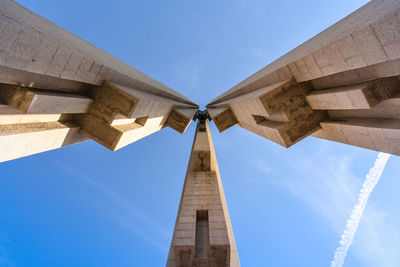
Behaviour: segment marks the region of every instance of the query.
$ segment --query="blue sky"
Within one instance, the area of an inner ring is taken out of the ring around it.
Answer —
[[[0,266],[165,266],[195,127],[193,123],[183,136],[168,128],[136,142],[116,152],[111,152],[92,141],[0,164]],[[284,0],[280,1],[246,0],[219,1],[149,0],[145,1],[19,0],[19,3],[196,101],[203,107],[218,95],[363,5],[368,1],[329,0],[321,1]],[[376,152],[309,137],[288,150],[238,127],[233,127],[220,135],[213,124],[212,132],[240,259],[243,266],[329,266],[365,176],[375,160]],[[400,200],[399,157],[392,156],[378,184],[369,201],[344,266],[400,266]]]

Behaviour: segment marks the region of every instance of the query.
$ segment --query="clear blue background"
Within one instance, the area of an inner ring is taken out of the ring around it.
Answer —
[[[130,145],[116,152],[111,152],[92,141],[0,164],[0,266],[165,266],[195,127],[193,123],[183,136],[168,128]],[[160,1],[95,0],[19,0],[18,2],[44,17],[191,98],[203,107],[212,99],[279,57],[352,12],[367,2],[359,0],[283,0],[279,1],[247,0]],[[220,135],[212,124],[212,132],[239,254],[243,266],[329,266],[343,230],[365,176],[376,158],[376,152],[309,137],[288,150],[236,126]],[[346,259],[345,266],[400,266],[399,157],[392,156],[381,180],[372,194],[353,244]]]

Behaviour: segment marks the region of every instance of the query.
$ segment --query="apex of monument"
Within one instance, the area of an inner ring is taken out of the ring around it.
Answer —
[[[212,120],[210,115],[209,114],[207,110],[197,110],[193,118],[194,121],[198,120],[199,122],[199,131],[203,132],[206,131],[205,121],[207,120],[211,121]]]

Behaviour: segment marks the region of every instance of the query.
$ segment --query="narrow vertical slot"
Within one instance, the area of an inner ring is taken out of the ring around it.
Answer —
[[[209,254],[209,230],[208,211],[206,210],[199,210],[196,214],[196,228],[195,245],[195,249],[196,257],[199,258],[208,258]]]

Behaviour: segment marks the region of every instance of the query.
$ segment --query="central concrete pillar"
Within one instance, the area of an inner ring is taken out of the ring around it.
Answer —
[[[167,262],[167,267],[194,267],[192,266],[211,267],[240,266],[232,229],[227,208],[217,163],[214,149],[207,121],[201,121],[199,120],[190,158],[175,227]]]

